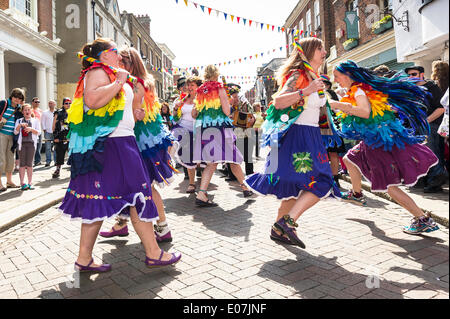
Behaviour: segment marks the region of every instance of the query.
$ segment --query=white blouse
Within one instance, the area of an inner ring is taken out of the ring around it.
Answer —
[[[300,115],[294,124],[301,125],[312,126],[317,127],[319,126],[320,108],[326,104],[326,97],[320,98],[317,92],[310,94],[307,100],[307,104],[305,105],[304,110]]]
[[[135,124],[133,113],[133,107],[132,107],[134,95],[133,90],[127,82],[123,87],[125,94],[125,101],[126,99],[124,110],[123,117],[114,131],[108,137],[116,137],[135,136],[134,132],[134,128]]]

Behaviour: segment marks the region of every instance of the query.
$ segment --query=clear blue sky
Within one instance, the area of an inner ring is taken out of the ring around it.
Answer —
[[[176,0],[118,0],[120,10],[130,12],[137,15],[148,14],[151,19],[151,37],[158,42],[166,43],[176,56],[174,65],[178,67],[190,67],[211,64],[222,63],[220,70],[223,75],[232,76],[256,76],[256,68],[276,57],[285,57],[286,53],[285,48],[286,42],[284,33],[268,31],[265,25],[262,31],[260,25],[253,24],[244,26],[242,18],[248,19],[277,26],[283,26],[287,18],[299,0],[203,0],[193,1],[202,5],[241,17],[240,23],[238,25],[236,17],[232,23],[229,15],[226,21],[222,13],[218,16],[212,11],[210,16],[205,7],[205,14],[200,8],[196,9],[191,2],[187,8],[183,0],[179,0],[177,5]],[[247,62],[233,64],[233,60],[247,57]],[[243,90],[248,90],[253,84],[243,85]],[[231,65],[222,66],[224,62],[232,61]],[[264,53],[263,59],[259,56]],[[279,47],[284,47],[281,52]],[[271,55],[266,55],[269,50]],[[258,59],[254,57],[258,53]],[[275,54],[272,49],[276,49]],[[250,54],[253,58],[249,59]]]

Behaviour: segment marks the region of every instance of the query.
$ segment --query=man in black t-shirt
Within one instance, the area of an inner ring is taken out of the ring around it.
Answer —
[[[444,151],[445,149],[444,138],[437,133],[439,126],[443,119],[444,109],[440,102],[440,101],[444,94],[440,88],[431,80],[425,80],[424,73],[424,68],[420,66],[414,66],[404,69],[410,78],[417,78],[420,80],[415,84],[422,86],[431,94],[427,111],[427,117],[430,127],[430,135],[427,139],[427,145],[439,159],[439,163],[430,169],[426,177],[422,179],[422,185],[418,182],[418,186],[424,186],[424,193],[434,193],[442,191],[442,185],[444,185],[448,179],[448,173],[445,168],[444,163]]]

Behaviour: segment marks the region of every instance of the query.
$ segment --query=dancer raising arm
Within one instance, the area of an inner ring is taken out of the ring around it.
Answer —
[[[429,148],[421,144],[429,133],[429,126],[423,109],[426,104],[426,93],[420,87],[409,81],[397,77],[393,78],[384,78],[373,75],[369,70],[360,67],[352,61],[347,61],[337,66],[334,71],[335,81],[348,90],[347,95],[339,101],[329,102],[332,108],[341,111],[342,132],[345,138],[361,140],[359,144],[346,153],[344,160],[351,178],[352,190],[342,196],[344,200],[360,203],[364,202],[361,187],[362,174],[371,184],[372,192],[386,192],[414,216],[411,225],[403,227],[405,233],[416,234],[437,230],[438,226],[428,214],[424,214],[411,197],[397,186],[402,185],[413,186],[421,176],[425,176],[430,168],[438,163],[438,159]],[[402,125],[402,121],[395,116],[395,111],[402,120],[408,120],[413,129],[407,129]]]
[[[116,44],[110,40],[101,38],[83,47],[83,56],[94,59],[98,59],[100,63],[83,60],[83,68],[72,105],[68,112],[68,122],[70,123],[69,162],[71,166],[71,179],[66,195],[60,208],[65,216],[82,221],[79,255],[75,265],[79,271],[105,272],[110,270],[112,266],[95,264],[91,254],[103,220],[123,214],[131,217],[132,223],[142,242],[146,255],[145,264],[150,267],[173,264],[181,258],[180,253],[168,254],[159,248],[153,230],[152,223],[158,219],[157,210],[152,198],[150,178],[137,146],[134,134],[134,124],[132,105],[134,95],[131,86],[126,83],[129,73],[123,69],[118,69],[121,58],[117,51]],[[116,68],[115,74],[110,67]]]
[[[331,195],[339,198],[340,192],[334,182],[327,154],[320,131],[319,124],[320,108],[326,104],[326,96],[320,96],[318,92],[325,88],[322,79],[313,80],[305,65],[305,61],[302,57],[302,53],[298,50],[294,50],[289,58],[281,68],[277,78],[281,88],[274,96],[274,100],[267,113],[267,118],[263,125],[263,146],[270,144],[271,150],[267,158],[264,173],[256,173],[246,179],[246,184],[257,193],[264,195],[274,195],[278,199],[282,201],[270,236],[272,240],[295,245],[305,248],[305,244],[298,238],[295,228],[298,226],[296,222],[305,211],[315,205],[321,199]],[[317,73],[326,56],[326,52],[322,40],[315,38],[304,38],[298,42],[313,71]]]

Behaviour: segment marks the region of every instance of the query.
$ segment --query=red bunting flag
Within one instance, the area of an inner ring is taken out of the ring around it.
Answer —
[[[237,22],[239,25],[240,21],[240,17],[237,17]]]
[[[209,16],[211,14],[211,10],[213,9],[209,8],[208,7]]]

